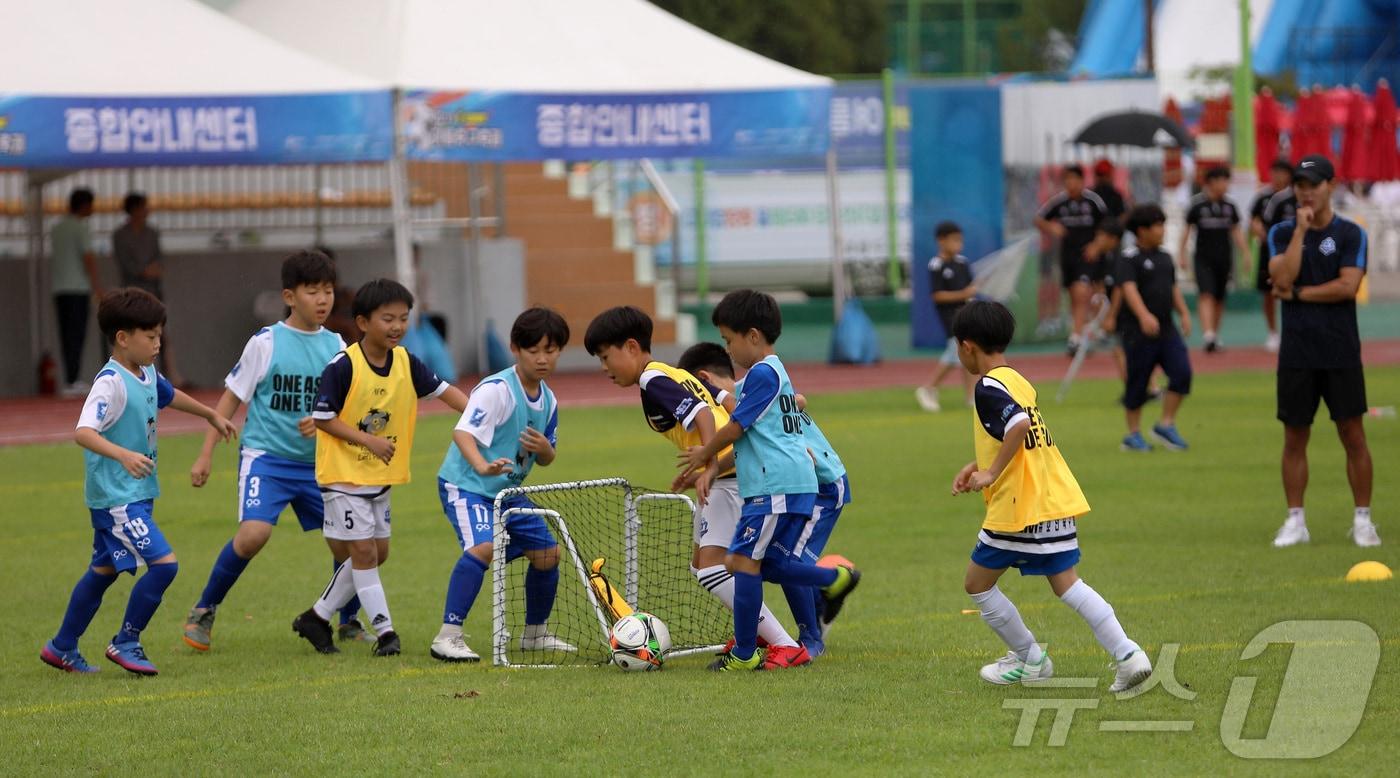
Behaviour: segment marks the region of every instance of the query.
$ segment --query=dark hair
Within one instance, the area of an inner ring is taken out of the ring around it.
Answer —
[[[1096,231],[1110,235],[1116,238],[1121,238],[1124,232],[1124,228],[1118,219],[1111,217],[1106,217],[1096,225]]]
[[[396,280],[381,278],[366,283],[356,291],[352,304],[351,312],[353,317],[368,317],[376,310],[391,303],[403,302],[411,309],[414,303],[414,298],[411,292]]]
[[[952,323],[952,334],[955,339],[974,343],[984,352],[990,354],[1004,353],[1015,333],[1015,320],[1012,312],[999,302],[982,300],[973,300],[964,305],[955,316]]]
[[[69,213],[74,214],[95,202],[95,196],[91,189],[83,187],[75,189],[70,193],[69,204]]]
[[[1271,163],[1270,167],[1271,171],[1281,171],[1286,172],[1291,176],[1293,172],[1293,166],[1286,158],[1277,158]]]
[[[129,215],[135,210],[148,204],[148,197],[143,193],[134,191],[127,194],[123,201],[122,207],[123,211]]]
[[[758,329],[770,345],[776,342],[782,332],[782,323],[781,312],[776,301],[771,295],[751,289],[733,290],[725,295],[712,313],[712,323],[716,326],[724,326],[734,332],[742,334],[751,329]]]
[[[1209,181],[1223,178],[1228,180],[1231,176],[1231,172],[1229,168],[1224,166],[1213,166],[1206,171],[1204,175],[1204,180]]]
[[[568,324],[562,316],[552,309],[537,306],[526,310],[515,319],[510,332],[511,344],[522,349],[533,347],[546,339],[559,350],[566,346],[570,336]]]
[[[335,265],[331,258],[319,250],[300,250],[286,257],[282,263],[281,274],[282,289],[293,290],[302,285],[312,285],[326,283],[334,284],[338,281]]]
[[[166,323],[166,306],[150,292],[134,287],[127,287],[114,290],[102,296],[98,308],[98,325],[108,344],[114,343],[117,332],[141,329],[152,329]]]
[[[608,309],[595,316],[588,326],[585,334],[584,347],[587,353],[592,356],[609,347],[620,347],[629,339],[636,340],[642,351],[650,352],[654,325],[652,319],[643,311],[633,306],[617,306]]]
[[[1166,217],[1161,207],[1155,204],[1149,203],[1136,206],[1129,212],[1126,219],[1125,228],[1135,233],[1140,230],[1166,221]]]
[[[940,240],[946,236],[963,233],[958,224],[951,221],[943,221],[938,224],[935,229],[935,237]]]
[[[1085,178],[1085,173],[1082,165],[1075,163],[1064,166],[1062,172],[1062,176],[1067,175],[1075,175],[1081,178]]]
[[[733,363],[726,349],[721,344],[710,342],[699,342],[687,349],[681,356],[676,366],[694,375],[703,370],[732,379],[735,373]]]

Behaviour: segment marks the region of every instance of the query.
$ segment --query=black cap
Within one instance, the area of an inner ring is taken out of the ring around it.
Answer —
[[[1324,155],[1308,155],[1301,160],[1293,172],[1295,179],[1305,179],[1314,184],[1332,180],[1334,176],[1334,169],[1332,164]]]

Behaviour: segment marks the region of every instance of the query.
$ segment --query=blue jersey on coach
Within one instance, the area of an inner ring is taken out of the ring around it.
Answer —
[[[797,406],[795,392],[785,368],[774,354],[751,366],[746,378],[735,388],[739,398],[731,419],[745,430],[734,446],[741,498],[748,498],[769,495],[816,495],[818,484],[812,458],[808,454],[803,415]]]
[[[154,366],[142,367],[140,376],[135,375],[114,360],[109,360],[96,377],[114,375],[122,380],[126,399],[121,415],[112,426],[100,433],[103,438],[123,448],[140,453],[157,463],[157,412],[174,399],[174,387],[158,374]],[[84,449],[85,471],[85,501],[89,508],[100,509],[154,499],[160,495],[156,469],[142,479],[133,478],[117,460]],[[99,419],[104,412],[99,408]]]
[[[302,436],[297,423],[312,412],[321,376],[326,366],[342,347],[340,336],[324,328],[316,332],[301,332],[281,322],[259,332],[255,338],[269,332],[273,342],[270,361],[248,404],[248,416],[243,432],[243,447],[264,451],[278,458],[314,465],[316,438]],[[242,367],[241,363],[233,368],[235,375]]]
[[[510,418],[496,428],[490,445],[479,449],[487,462],[502,458],[510,459],[514,464],[509,472],[493,476],[480,476],[471,466],[455,443],[449,445],[445,458],[438,474],[439,479],[471,493],[494,498],[503,490],[520,486],[528,475],[537,457],[520,447],[519,438],[527,428],[532,428],[550,437],[553,445],[553,431],[549,428],[556,411],[556,400],[551,390],[541,381],[540,388],[542,397],[528,398],[521,384],[514,365],[482,380],[480,386],[493,382],[502,382],[510,389],[514,402],[514,409]],[[531,408],[530,399],[540,403],[540,408]]]

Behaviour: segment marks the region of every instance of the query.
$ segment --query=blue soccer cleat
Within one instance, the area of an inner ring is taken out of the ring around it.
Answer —
[[[1166,425],[1158,424],[1153,426],[1152,431],[1153,436],[1168,449],[1178,451],[1187,449],[1188,445],[1178,432],[1175,425]]]
[[[145,676],[154,676],[158,674],[157,668],[147,657],[141,644],[136,641],[113,643],[106,648],[106,657],[117,665],[134,674]]]
[[[67,672],[87,674],[100,672],[98,667],[90,665],[76,648],[68,651],[58,651],[51,640],[46,642],[41,651],[40,657],[43,662],[57,669]]]
[[[1132,432],[1124,437],[1119,448],[1124,451],[1143,453],[1150,452],[1154,449],[1142,436],[1140,432]]]

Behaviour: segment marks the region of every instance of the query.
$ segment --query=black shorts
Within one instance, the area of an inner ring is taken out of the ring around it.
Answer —
[[[1081,257],[1067,261],[1061,260],[1062,285],[1066,290],[1076,283],[1085,283],[1091,285],[1102,280],[1103,276],[1103,262],[1088,262]]]
[[[1321,399],[1326,402],[1330,417],[1334,422],[1365,415],[1369,406],[1366,398],[1363,368],[1359,366],[1352,368],[1330,369],[1288,368],[1280,366],[1277,370],[1277,418],[1288,427],[1306,427],[1312,424]]]
[[[1255,273],[1256,279],[1256,289],[1261,292],[1271,292],[1273,287],[1269,272],[1268,265],[1270,257],[1266,256],[1261,252],[1256,262],[1256,268]]]
[[[1174,329],[1155,338],[1150,338],[1136,332],[1123,336],[1126,370],[1125,388],[1122,403],[1127,410],[1136,410],[1146,403],[1148,395],[1148,384],[1154,369],[1160,366],[1168,378],[1168,391],[1183,395],[1190,394],[1193,374],[1186,345],[1180,333]]]
[[[1232,258],[1197,257],[1194,262],[1196,282],[1200,294],[1209,295],[1217,299],[1225,299],[1227,292],[1227,286],[1232,274]]]

